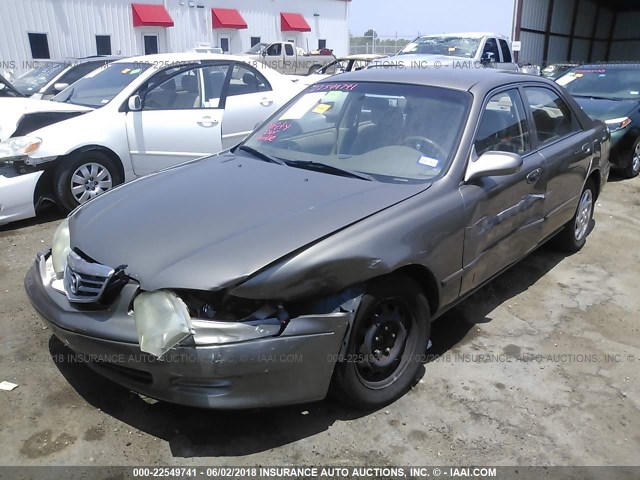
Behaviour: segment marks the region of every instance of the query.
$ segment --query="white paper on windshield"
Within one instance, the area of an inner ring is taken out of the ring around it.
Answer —
[[[318,104],[321,99],[325,96],[326,92],[309,93],[299,100],[278,119],[279,121],[286,120],[296,120],[300,119],[308,112]]]
[[[578,78],[580,78],[573,75],[566,75],[557,80],[556,83],[562,86],[565,86]]]
[[[438,167],[439,163],[439,160],[431,157],[425,156],[421,156],[419,160],[418,161],[419,164],[434,168]]]

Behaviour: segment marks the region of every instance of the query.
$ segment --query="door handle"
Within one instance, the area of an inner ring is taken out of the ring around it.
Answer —
[[[260,104],[265,107],[268,107],[272,105],[273,103],[273,101],[266,97],[265,97],[261,100]]]
[[[526,181],[528,184],[535,183],[541,176],[542,171],[541,168],[537,168],[529,173],[526,177]]]
[[[574,152],[575,155],[586,154],[590,154],[591,152],[591,146],[589,143],[582,145],[581,149]]]
[[[203,127],[208,128],[212,127],[218,124],[220,122],[219,121],[208,116],[206,116],[197,121],[197,124]]]

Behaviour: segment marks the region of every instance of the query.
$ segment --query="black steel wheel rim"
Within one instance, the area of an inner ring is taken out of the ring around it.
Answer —
[[[381,300],[376,304],[371,315],[361,325],[356,334],[356,346],[355,350],[356,372],[362,383],[372,389],[383,389],[396,382],[410,363],[410,355],[415,349],[417,325],[415,316],[404,300],[397,297]]]

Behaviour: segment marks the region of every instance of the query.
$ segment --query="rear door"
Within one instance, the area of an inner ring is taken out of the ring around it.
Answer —
[[[548,173],[548,183],[544,206],[544,214],[543,237],[550,235],[572,218],[578,204],[580,194],[594,155],[591,132],[583,129],[578,120],[560,94],[555,89],[545,86],[526,86],[524,90],[525,103],[530,111],[531,121],[534,126],[539,151],[544,159],[545,168]]]
[[[275,100],[274,93],[270,84],[263,75],[250,65],[243,63],[234,63],[232,73],[228,85],[225,90],[225,110],[222,128],[222,149],[229,149],[237,144],[253,131],[256,124],[260,123],[270,116],[280,105]]]
[[[150,84],[140,92],[142,99],[142,111],[127,112],[126,124],[129,147],[135,174],[141,176],[186,161],[222,151],[221,130],[223,114],[222,91],[229,64],[216,64],[191,67],[175,67],[159,73],[150,80]],[[215,71],[218,82],[210,75]]]
[[[536,247],[541,238],[544,198],[547,182],[543,157],[532,147],[529,122],[519,89],[513,88],[489,94],[476,133],[474,146],[475,154],[480,156],[476,161],[482,162],[482,153],[493,151],[503,151],[520,154],[523,160],[523,168],[511,175],[485,177],[463,185],[460,190],[468,209],[469,221],[465,231],[463,263],[464,270],[461,290],[463,294],[477,287]]]

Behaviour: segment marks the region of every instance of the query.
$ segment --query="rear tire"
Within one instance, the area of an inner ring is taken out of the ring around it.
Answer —
[[[380,407],[389,403],[400,397],[412,386],[422,362],[430,332],[430,310],[425,294],[417,283],[408,277],[393,274],[370,281],[355,317],[345,358],[336,365],[334,380],[334,393],[336,397],[358,409],[368,409]]]
[[[309,69],[308,74],[308,75],[312,75],[313,74],[323,66],[319,65],[314,65]]]
[[[633,178],[637,176],[640,172],[640,138],[638,138],[635,143],[631,151],[631,157],[628,163],[624,169],[623,174],[625,178]]]
[[[88,151],[69,156],[61,161],[54,173],[53,185],[58,202],[65,210],[70,211],[94,197],[122,183],[123,179],[119,169],[114,161],[101,151]]]
[[[560,249],[572,253],[579,251],[585,244],[591,225],[596,194],[595,185],[592,180],[588,180],[580,196],[579,204],[573,217],[563,228],[558,234],[555,239],[555,244]]]

